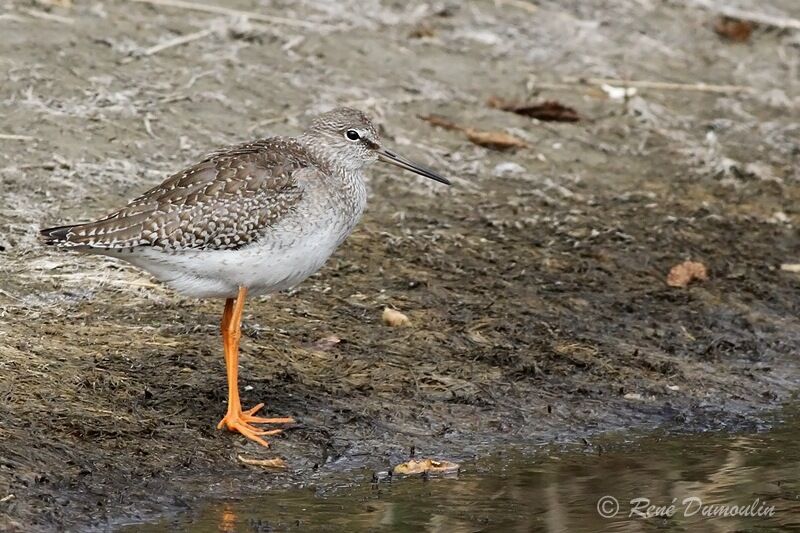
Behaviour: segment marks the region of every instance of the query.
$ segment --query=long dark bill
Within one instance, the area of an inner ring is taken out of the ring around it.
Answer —
[[[385,148],[378,149],[379,160],[413,172],[420,175],[444,184],[451,185],[450,181],[427,167],[411,161]]]

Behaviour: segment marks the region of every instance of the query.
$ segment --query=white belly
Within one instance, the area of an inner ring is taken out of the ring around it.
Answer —
[[[184,295],[195,297],[236,297],[239,287],[246,287],[250,294],[263,294],[275,292],[293,287],[320,269],[346,235],[333,228],[327,230],[317,230],[301,236],[294,235],[286,240],[291,245],[279,245],[284,241],[280,235],[271,235],[269,240],[236,250],[205,250],[174,252],[166,252],[151,248],[143,248],[118,256],[143,269]]]

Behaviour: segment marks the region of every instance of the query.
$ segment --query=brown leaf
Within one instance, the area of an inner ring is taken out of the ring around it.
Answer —
[[[523,103],[507,101],[497,97],[492,96],[487,100],[487,104],[491,107],[533,118],[544,121],[569,122],[576,122],[580,120],[579,114],[572,108],[564,105],[557,101],[550,100],[539,103]]]
[[[460,126],[446,118],[439,115],[429,115],[425,116],[421,115],[418,115],[419,118],[435,126],[443,128],[448,130],[459,131],[463,131],[466,129]]]
[[[723,16],[716,19],[714,26],[714,31],[720,36],[730,41],[740,43],[748,41],[752,34],[754,27],[752,22]]]
[[[672,287],[686,287],[694,280],[702,281],[708,278],[707,268],[703,263],[691,261],[686,261],[672,267],[667,277],[667,284]]]
[[[257,459],[247,458],[241,455],[238,455],[238,459],[243,463],[248,465],[257,466],[273,469],[286,469],[288,466],[284,460],[280,458],[262,459]]]
[[[423,460],[410,460],[404,463],[399,464],[394,467],[392,471],[393,475],[411,475],[427,473],[432,474],[454,474],[459,472],[460,465],[456,463],[447,461],[439,461],[431,459],[425,459]]]
[[[382,320],[387,326],[394,327],[401,327],[410,325],[410,319],[404,314],[398,311],[386,307],[382,314]]]
[[[445,118],[438,115],[432,115],[424,116],[420,115],[419,118],[426,121],[435,126],[441,127],[445,129],[457,131],[463,131],[471,142],[484,147],[496,150],[504,151],[514,148],[521,148],[529,146],[525,141],[509,134],[498,131],[483,131],[471,128],[461,126]]]
[[[492,149],[502,151],[518,148],[522,148],[527,147],[527,143],[523,140],[504,132],[496,131],[481,131],[470,128],[464,130],[469,140],[474,143],[481,146]]]

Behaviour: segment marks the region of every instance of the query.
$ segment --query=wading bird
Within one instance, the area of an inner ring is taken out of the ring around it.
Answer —
[[[197,163],[177,173],[113,213],[97,221],[44,229],[41,233],[46,243],[65,249],[117,257],[143,269],[186,296],[226,298],[221,327],[228,384],[227,412],[219,424],[267,447],[268,443],[261,437],[280,433],[281,429],[266,430],[253,425],[292,423],[293,418],[264,418],[255,415],[264,404],[243,411],[238,394],[238,353],[243,309],[246,295],[271,293],[293,287],[317,271],[354,228],[365,209],[367,197],[363,170],[374,161],[386,162],[447,185],[446,178],[383,147],[377,129],[363,112],[349,108],[340,108],[317,116],[306,131],[297,137],[275,137],[258,140],[211,153]]]

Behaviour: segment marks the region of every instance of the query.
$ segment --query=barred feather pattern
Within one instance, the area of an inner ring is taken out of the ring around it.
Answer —
[[[98,221],[44,231],[49,243],[67,247],[94,248],[113,250],[146,246],[166,251],[195,250],[228,250],[241,248],[255,241],[281,219],[292,213],[303,198],[303,182],[298,177],[313,164],[300,144],[293,138],[274,137],[244,144],[209,154],[198,163],[170,177],[166,181],[131,201],[127,206]]]

